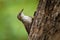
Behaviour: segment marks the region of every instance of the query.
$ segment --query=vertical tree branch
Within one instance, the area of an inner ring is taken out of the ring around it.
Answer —
[[[39,2],[35,16],[33,22],[31,26],[30,34],[29,35],[28,40],[58,40],[60,39],[59,36],[60,38],[59,34],[60,36],[60,24],[59,26],[60,22],[60,0],[39,0]],[[57,36],[57,37],[56,38],[56,36]],[[55,39],[54,38],[55,36]]]

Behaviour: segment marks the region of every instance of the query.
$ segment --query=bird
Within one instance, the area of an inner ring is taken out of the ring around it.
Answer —
[[[24,25],[28,34],[30,33],[31,25],[33,18],[30,16],[26,16],[23,12],[24,9],[22,9],[19,13],[17,17]]]

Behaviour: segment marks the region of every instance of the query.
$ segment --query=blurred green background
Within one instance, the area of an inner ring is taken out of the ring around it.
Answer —
[[[0,0],[0,40],[27,40],[28,36],[23,24],[22,23],[22,22],[17,19],[17,16],[21,9],[24,8],[24,14],[26,15],[33,16],[35,10],[36,10],[38,2],[38,0]]]

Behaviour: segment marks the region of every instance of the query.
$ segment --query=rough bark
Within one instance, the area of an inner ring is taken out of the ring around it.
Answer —
[[[38,5],[37,10],[34,15],[34,19],[31,26],[30,32],[28,38],[28,40],[60,40],[60,0],[39,0],[39,4]]]

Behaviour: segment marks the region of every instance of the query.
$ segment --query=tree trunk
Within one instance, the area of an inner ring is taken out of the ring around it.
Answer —
[[[39,4],[38,5],[37,10],[34,15],[34,19],[33,19],[31,27],[30,32],[28,36],[28,40],[60,40],[60,0],[39,0]]]

